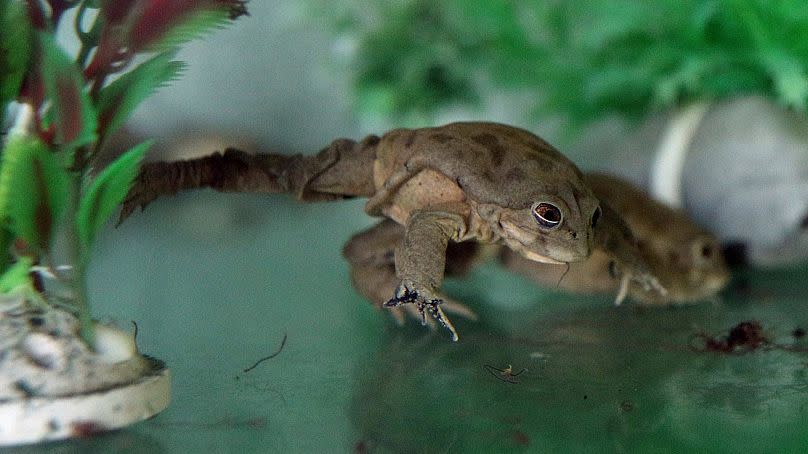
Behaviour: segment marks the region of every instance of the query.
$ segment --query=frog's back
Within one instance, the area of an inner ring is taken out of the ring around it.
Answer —
[[[699,238],[706,237],[715,238],[711,234],[694,223],[683,211],[669,207],[653,199],[643,191],[624,180],[607,174],[587,173],[585,180],[597,197],[608,202],[611,208],[619,212],[631,230],[639,238],[655,247],[657,253],[661,255],[668,250],[686,244]]]
[[[460,122],[433,128],[411,129],[398,129],[385,134],[378,145],[374,173],[374,182],[378,192],[390,187],[390,181],[402,175],[413,177],[424,169],[430,169],[444,176],[446,184],[452,183],[469,198],[481,203],[488,203],[515,208],[526,208],[536,200],[537,195],[552,192],[551,188],[566,183],[585,191],[581,173],[567,158],[542,139],[522,129],[496,123],[480,122]]]

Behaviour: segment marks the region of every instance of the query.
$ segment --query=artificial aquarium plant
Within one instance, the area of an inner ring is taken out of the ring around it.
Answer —
[[[235,0],[4,0],[0,7],[0,111],[13,126],[3,135],[0,173],[0,293],[22,292],[31,304],[56,304],[74,313],[80,321],[82,339],[92,348],[94,333],[86,286],[87,271],[93,239],[126,195],[151,141],[144,142],[117,154],[117,158],[100,168],[99,153],[145,98],[180,75],[184,65],[174,59],[179,46],[246,13],[244,2]],[[75,56],[68,53],[54,37],[57,29],[71,27],[80,46]],[[70,298],[62,299],[45,294],[44,275],[65,283],[70,290]],[[68,263],[57,263],[57,257],[65,255]]]
[[[445,104],[474,101],[489,84],[509,89],[536,90],[536,108],[544,113],[561,114],[578,126],[615,114],[630,119],[644,117],[648,112],[690,103],[753,94],[768,96],[780,104],[805,112],[808,95],[808,13],[802,0],[701,0],[629,2],[617,0],[574,1],[566,0],[512,2],[505,0],[407,0],[400,2],[350,0],[328,17],[333,29],[351,43],[351,67],[355,69],[360,110],[399,116],[428,113]],[[323,0],[309,0],[318,5]]]

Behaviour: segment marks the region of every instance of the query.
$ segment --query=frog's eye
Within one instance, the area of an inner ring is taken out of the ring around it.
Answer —
[[[719,247],[715,240],[709,238],[705,238],[694,242],[691,247],[693,257],[697,263],[707,263],[714,259],[714,258],[718,253]]]
[[[532,213],[537,223],[543,227],[551,229],[560,226],[562,219],[562,214],[560,209],[554,205],[546,202],[541,202],[533,205],[532,209]]]

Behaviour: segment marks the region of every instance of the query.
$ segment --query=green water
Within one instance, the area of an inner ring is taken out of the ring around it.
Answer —
[[[804,451],[808,438],[808,353],[771,349],[733,355],[692,351],[687,342],[700,331],[719,334],[743,320],[759,320],[774,343],[808,348],[808,341],[792,338],[793,329],[808,326],[806,269],[739,273],[721,301],[683,308],[644,309],[631,305],[614,307],[609,298],[581,298],[538,289],[492,264],[477,270],[467,279],[447,282],[446,288],[481,314],[479,323],[456,320],[461,342],[451,344],[445,332],[430,333],[415,323],[399,329],[353,292],[339,249],[352,233],[371,223],[361,212],[361,202],[301,205],[280,197],[222,195],[205,192],[160,201],[119,228],[105,231],[92,264],[92,293],[97,315],[138,321],[140,350],[165,360],[172,369],[174,393],[171,408],[152,419],[98,438],[11,449],[15,452],[413,452],[635,452],[640,451],[783,452]],[[246,373],[242,369],[276,350],[285,334],[288,340],[281,353]],[[492,367],[503,369],[510,364],[519,375],[510,384]]]

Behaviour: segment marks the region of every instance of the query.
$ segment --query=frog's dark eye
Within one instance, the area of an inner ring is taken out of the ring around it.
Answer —
[[[546,228],[555,228],[559,226],[562,220],[562,214],[560,209],[554,205],[546,202],[541,202],[533,205],[532,210],[533,217],[534,217],[538,224]]]
[[[718,244],[713,240],[708,238],[695,241],[692,245],[692,253],[697,262],[703,263],[708,262],[714,258],[718,253],[719,249]]]

